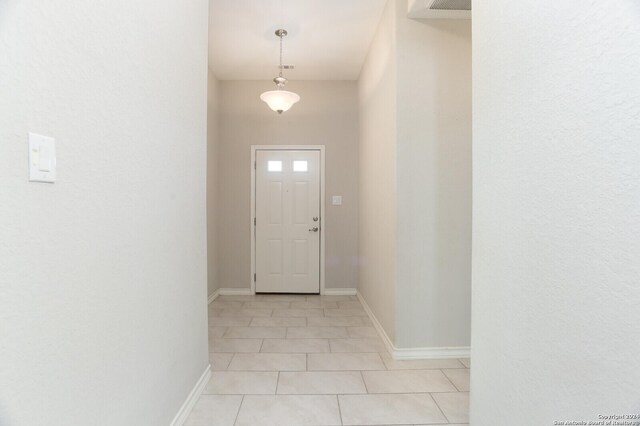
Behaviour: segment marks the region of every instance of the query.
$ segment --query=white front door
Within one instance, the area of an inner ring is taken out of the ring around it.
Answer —
[[[320,207],[320,150],[256,150],[256,192],[255,209],[256,267],[256,293],[320,293],[320,234],[321,230]]]

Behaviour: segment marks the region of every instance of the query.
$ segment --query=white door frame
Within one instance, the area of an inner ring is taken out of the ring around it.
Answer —
[[[271,150],[275,151],[279,150],[290,151],[320,151],[320,255],[320,294],[324,296],[325,290],[325,236],[326,232],[325,209],[325,145],[251,145],[251,160],[250,164],[251,176],[251,212],[250,223],[251,245],[251,270],[250,281],[251,295],[256,293],[254,277],[256,272],[256,238],[254,220],[256,216],[256,151],[261,150]]]

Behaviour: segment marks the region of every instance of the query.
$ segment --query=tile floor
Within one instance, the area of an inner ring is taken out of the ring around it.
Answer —
[[[233,426],[430,425],[468,424],[469,384],[469,359],[396,361],[391,358],[356,296],[257,295],[253,296],[221,296],[209,305],[209,345],[212,376],[185,426]]]

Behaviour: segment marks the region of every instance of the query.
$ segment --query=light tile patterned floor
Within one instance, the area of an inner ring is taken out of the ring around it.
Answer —
[[[396,361],[391,358],[357,298],[353,296],[258,295],[254,296],[221,296],[209,305],[209,347],[212,376],[185,426],[239,426],[424,425],[460,425],[468,423],[469,385],[469,359]]]

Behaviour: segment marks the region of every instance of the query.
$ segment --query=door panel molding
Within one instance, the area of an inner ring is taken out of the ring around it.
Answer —
[[[257,157],[256,152],[260,150],[273,151],[320,151],[320,212],[322,231],[320,234],[320,294],[325,295],[325,238],[327,227],[325,217],[326,206],[325,187],[325,145],[251,145],[251,151],[250,167],[251,173],[251,191],[250,195],[251,205],[251,212],[249,221],[251,240],[251,259],[250,284],[251,294],[255,294],[256,290],[255,273],[256,275],[256,236],[255,232],[256,204],[256,166]]]

